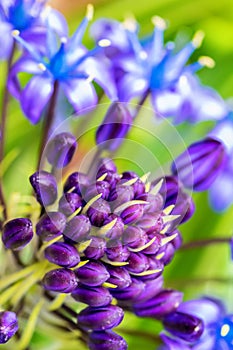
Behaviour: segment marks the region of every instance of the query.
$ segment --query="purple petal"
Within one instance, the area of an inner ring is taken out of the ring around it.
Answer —
[[[61,83],[61,85],[63,89],[66,96],[76,112],[79,113],[84,113],[89,111],[89,109],[94,107],[97,103],[97,96],[94,88],[91,83],[87,82],[89,81],[83,80],[74,79],[72,80],[66,81]]]
[[[161,349],[162,350],[190,350],[191,348],[191,347],[185,344],[181,341],[173,339],[162,333],[160,336],[166,346]]]
[[[118,84],[119,98],[119,100],[123,102],[127,102],[132,98],[137,96],[141,96],[147,90],[148,86],[148,82],[143,78],[138,78],[133,75],[129,74],[127,74],[122,78]]]
[[[211,131],[209,135],[218,139],[223,142],[228,152],[231,152],[233,149],[233,122],[229,120],[227,120],[225,121],[220,123]]]
[[[67,36],[68,34],[68,26],[65,18],[60,12],[56,10],[51,8],[49,12],[48,17],[45,19],[48,21],[48,25],[52,28],[61,36]]]
[[[12,27],[10,24],[2,22],[0,22],[0,34],[1,32],[0,39],[0,49],[1,47],[0,54],[0,60],[4,60],[8,58],[10,54],[13,44],[13,38],[11,34],[12,28]]]
[[[42,72],[40,68],[39,70],[38,63],[26,56],[23,56],[13,65],[10,71],[9,77],[8,80],[8,88],[11,94],[17,99],[21,98],[20,97],[21,88],[17,75],[22,72],[26,72],[32,74],[41,74]]]
[[[200,318],[204,321],[205,326],[214,322],[216,322],[221,318],[225,311],[223,305],[218,301],[214,299],[210,298],[205,298],[205,297],[200,299],[184,302],[180,304],[177,310],[181,312],[182,312],[193,315]]]
[[[218,177],[213,184],[210,189],[210,201],[211,205],[215,211],[220,212],[226,210],[233,202],[233,176],[232,172],[224,171],[218,176]]]
[[[182,103],[182,97],[179,93],[175,92],[172,92],[168,90],[165,90],[158,93],[156,92],[152,92],[152,103],[155,111],[165,117],[175,116],[179,113]],[[181,117],[180,115],[181,120],[179,120],[179,122],[183,121],[182,115]]]
[[[48,102],[53,92],[53,83],[52,79],[42,75],[40,76],[36,76],[31,79],[22,92],[20,98],[22,109],[27,118],[34,124],[35,124],[40,120],[42,113]]]

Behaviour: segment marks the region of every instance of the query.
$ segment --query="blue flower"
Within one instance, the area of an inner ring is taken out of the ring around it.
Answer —
[[[213,298],[203,297],[203,298],[182,303],[177,309],[178,313],[182,313],[190,316],[196,317],[202,320],[204,324],[204,331],[199,340],[191,343],[181,340],[180,338],[167,336],[163,334],[162,338],[166,346],[164,349],[169,350],[186,350],[190,349],[195,350],[233,350],[233,314],[229,314],[228,315],[222,302]],[[174,335],[175,331],[175,327],[173,331],[170,332]]]
[[[230,112],[224,120],[220,121],[212,131],[211,130],[210,136],[219,139],[225,146],[227,154],[227,158],[224,167],[219,175],[213,184],[210,189],[210,203],[214,210],[219,211],[223,211],[227,209],[233,202],[233,184],[232,180],[233,176],[233,112]]]
[[[47,0],[40,1],[38,0],[6,0],[1,2],[0,7],[0,32],[1,30],[0,44],[1,50],[0,55],[0,59],[7,59],[9,56],[13,46],[14,39],[11,34],[12,30],[19,30],[23,38],[33,44],[42,44],[45,34],[45,22],[47,21],[60,33],[67,33],[67,26],[64,17],[57,11],[46,6]]]
[[[80,112],[87,108],[95,106],[97,102],[97,95],[91,81],[95,79],[98,84],[102,86],[110,98],[115,99],[115,91],[111,81],[111,77],[108,71],[108,62],[100,62],[93,57],[102,47],[109,44],[109,40],[101,40],[95,49],[88,51],[81,43],[82,38],[89,21],[92,17],[93,10],[92,6],[89,6],[85,17],[76,31],[71,38],[61,37],[52,29],[50,25],[47,26],[47,36],[45,53],[41,53],[40,50],[36,50],[20,36],[18,31],[12,32],[15,38],[24,48],[26,52],[15,64],[11,70],[8,83],[9,90],[14,97],[20,100],[21,106],[23,111],[29,120],[33,123],[37,123],[41,117],[42,113],[54,91],[54,86],[55,82],[59,83],[59,87],[61,91],[66,97],[76,112]],[[17,75],[22,72],[26,72],[35,75],[29,81],[26,87],[22,88]]]

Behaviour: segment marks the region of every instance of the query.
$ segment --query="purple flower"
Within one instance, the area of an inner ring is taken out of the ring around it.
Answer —
[[[176,158],[172,165],[172,171],[173,175],[176,175],[186,188],[192,188],[196,191],[202,191],[208,189],[217,177],[221,171],[225,163],[225,148],[223,144],[219,141],[213,138],[208,137],[208,138],[192,144],[188,147],[186,151]]]
[[[0,59],[7,59],[9,56],[13,46],[14,39],[11,34],[13,30],[17,30],[21,32],[22,37],[34,46],[39,47],[44,43],[46,29],[45,24],[46,22],[50,24],[52,28],[56,30],[61,34],[67,34],[67,26],[64,17],[57,11],[46,6],[47,0],[40,1],[38,0],[6,0],[1,2],[0,7],[0,32],[1,30],[0,44],[1,50],[0,55]]]
[[[78,281],[75,274],[72,270],[64,268],[62,268],[58,269],[52,270],[46,273],[42,281],[42,283],[45,289],[51,291],[62,293],[70,293],[77,287]]]
[[[227,209],[233,202],[233,184],[232,180],[233,174],[233,113],[231,112],[223,121],[219,122],[215,128],[210,132],[210,136],[216,138],[221,141],[224,145],[226,149],[227,157],[224,167],[219,175],[211,187],[210,186],[209,195],[210,203],[214,210],[219,211],[223,211]]]
[[[233,314],[227,314],[224,306],[220,300],[212,299],[214,298],[203,297],[203,298],[182,303],[178,307],[176,316],[172,315],[169,321],[169,315],[168,318],[168,325],[167,330],[172,332],[173,337],[162,336],[166,346],[164,349],[169,350],[187,349],[198,350],[208,349],[209,350],[221,350],[232,349],[233,345]],[[182,330],[185,333],[189,331],[187,324],[186,318],[193,321],[188,321],[189,325],[197,323],[198,318],[202,320],[204,327],[204,331],[199,340],[185,338],[182,334]],[[177,316],[181,312],[182,317]],[[177,343],[177,347],[172,346]],[[176,318],[178,322],[174,322]],[[167,322],[165,320],[165,328]],[[184,322],[182,327],[182,321]],[[178,347],[179,343],[181,347]]]
[[[40,119],[44,110],[54,91],[54,86],[55,82],[59,82],[60,92],[66,96],[69,102],[77,113],[83,112],[85,109],[96,106],[97,100],[97,95],[91,82],[93,79],[104,88],[105,91],[112,100],[116,99],[114,88],[111,82],[111,77],[108,71],[108,63],[100,62],[93,57],[104,46],[110,43],[105,40],[100,41],[97,47],[89,52],[81,43],[82,38],[89,21],[92,17],[93,11],[92,5],[88,6],[87,14],[74,34],[71,38],[64,36],[59,37],[55,31],[48,24],[45,53],[36,50],[20,36],[18,32],[13,33],[15,38],[24,48],[27,52],[12,67],[8,83],[9,90],[15,98],[19,99],[21,104],[22,109],[27,118],[33,123],[37,123]],[[35,75],[29,81],[26,87],[22,88],[18,79],[18,73],[25,72]]]
[[[111,331],[103,331],[99,332],[92,332],[89,337],[89,340],[88,345],[90,350],[124,350],[128,349],[127,344],[123,338],[117,334]]]
[[[4,344],[5,343],[17,332],[18,328],[18,323],[16,314],[14,312],[6,311],[1,311],[0,314],[0,344]]]
[[[35,192],[37,200],[41,205],[45,207],[54,203],[57,197],[57,185],[55,177],[51,174],[45,171],[38,171],[31,175],[29,179],[32,186]]]
[[[8,221],[5,225],[4,224],[2,235],[2,240],[6,248],[14,250],[20,250],[22,249],[32,240],[33,236],[33,231],[32,224],[31,220],[24,218],[19,218]]]
[[[77,145],[77,143],[75,137],[70,133],[65,132],[58,134],[50,140],[47,146],[46,151],[46,155],[49,162],[49,163],[57,168],[62,168],[69,164],[75,152]]]

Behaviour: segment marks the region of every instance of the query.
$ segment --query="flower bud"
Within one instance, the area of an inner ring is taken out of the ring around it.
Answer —
[[[172,164],[172,173],[178,176],[180,180],[186,188],[192,188],[196,191],[203,191],[208,189],[214,181],[220,172],[224,165],[226,156],[225,151],[224,145],[219,141],[215,139],[209,137],[205,139],[195,143],[188,147],[186,151],[181,154]]]
[[[140,228],[136,226],[128,226],[125,230],[122,237],[123,244],[124,244],[130,247],[131,248],[136,248],[144,245],[147,241],[147,236],[144,231]]]
[[[34,174],[30,176],[30,182],[35,192],[37,200],[41,205],[45,207],[54,203],[57,198],[57,185],[55,177],[51,174],[45,171],[39,171],[34,173]]]
[[[138,204],[133,204],[122,211],[120,215],[125,225],[130,224],[131,224],[137,221],[143,214],[143,210],[144,210],[142,205]]]
[[[134,198],[134,192],[132,187],[130,186],[125,186],[121,184],[117,184],[116,187],[112,187],[114,188],[110,191],[109,200],[110,201],[114,201],[113,204],[114,208],[115,208],[123,203],[130,201]]]
[[[57,212],[47,212],[49,213],[43,215],[38,222],[36,226],[36,234],[44,241],[49,241],[61,235],[65,228],[66,224],[66,218],[63,213]]]
[[[18,218],[8,221],[3,227],[2,240],[6,248],[14,250],[20,250],[24,248],[31,240],[33,238],[33,234],[32,223],[29,219],[23,218]]]
[[[115,164],[112,159],[108,158],[101,158],[98,165],[98,175],[103,175],[103,174],[108,172],[116,173],[117,171],[116,165]]]
[[[75,152],[77,145],[77,143],[75,137],[70,133],[66,132],[62,132],[50,140],[46,149],[46,155],[49,163],[53,166],[57,168],[62,168],[69,164]]]
[[[100,286],[98,287],[88,287],[84,285],[80,285],[72,292],[72,296],[75,300],[93,307],[100,307],[105,306],[111,303],[112,299],[112,297],[109,291],[105,288]]]
[[[105,253],[106,247],[106,240],[103,238],[94,236],[92,237],[91,238],[91,242],[89,245],[84,251],[85,256],[89,259],[93,259],[97,260],[103,257]]]
[[[62,268],[58,269],[52,270],[46,273],[42,281],[42,283],[45,289],[51,291],[63,293],[69,293],[73,291],[77,286],[78,282],[75,274],[72,270],[64,268]]]
[[[137,225],[137,226],[141,228],[148,234],[154,234],[159,233],[162,229],[164,225],[161,213],[159,211],[158,213],[148,214],[143,215],[143,217],[138,220]]]
[[[113,102],[108,110],[104,119],[102,123],[99,127],[96,133],[96,142],[98,146],[104,149],[106,148],[111,151],[115,151],[121,144],[123,140],[127,134],[132,124],[133,119],[129,111],[125,105],[121,103],[117,102]]]
[[[125,245],[124,247],[121,242],[119,240],[115,239],[116,240],[111,240],[107,242],[107,245],[106,254],[109,260],[114,261],[123,262],[127,260],[130,254],[130,253]]]
[[[18,328],[18,323],[16,314],[13,312],[7,311],[4,311],[0,312],[0,344],[3,344],[9,341],[10,338],[17,332]]]
[[[144,302],[138,303],[134,305],[134,311],[137,316],[142,317],[150,317],[154,318],[159,319],[163,318],[166,315],[176,310],[179,305],[182,301],[183,295],[182,293],[174,290],[162,290],[161,292],[152,298]]]
[[[90,220],[92,225],[99,227],[103,224],[104,221],[110,213],[111,211],[111,209],[107,201],[104,200],[100,198],[93,203],[89,209],[88,208],[87,214]]]
[[[78,208],[83,206],[83,201],[81,197],[76,193],[65,193],[61,198],[59,201],[59,211],[63,213],[64,215],[69,216],[77,210]]]
[[[64,267],[73,267],[77,265],[80,261],[80,257],[78,252],[76,248],[73,246],[66,243],[60,242],[56,242],[49,246],[45,249],[45,256],[47,260],[54,264]]]
[[[64,192],[71,191],[76,193],[81,196],[83,196],[83,195],[90,184],[90,181],[87,175],[79,172],[75,172],[71,174],[67,179],[64,186]]]
[[[129,264],[125,267],[131,272],[136,273],[140,273],[147,270],[149,267],[149,263],[147,257],[142,253],[133,253],[131,252],[128,260]]]
[[[134,303],[143,302],[152,298],[162,290],[163,284],[163,276],[159,276],[159,277],[143,282],[145,283],[145,287],[143,291],[134,299]]]
[[[130,301],[130,302],[136,299],[143,291],[145,287],[145,283],[138,279],[132,278],[132,282],[128,287],[124,288],[117,288],[112,290],[111,293],[117,300],[124,301]]]
[[[100,285],[109,279],[110,276],[107,270],[103,264],[99,262],[95,261],[90,261],[83,266],[74,271],[75,272],[80,282],[85,285],[91,287]]]
[[[91,229],[91,225],[90,221],[86,215],[78,215],[70,220],[67,224],[65,229],[64,232],[65,239],[70,242],[72,243],[76,243],[82,241],[82,240],[87,238],[90,230]]]
[[[94,184],[93,184],[87,188],[85,195],[85,200],[88,201],[92,198],[93,198],[99,194],[102,194],[101,198],[105,200],[108,200],[109,195],[110,191],[110,184],[106,181],[98,181]]]
[[[87,329],[96,331],[100,331],[110,329],[115,327],[120,324],[124,316],[123,310],[120,307],[112,305],[107,305],[109,306],[94,308],[96,307],[88,307],[80,312],[78,316],[78,322],[80,326],[81,327]]]
[[[106,267],[110,275],[110,278],[106,281],[113,284],[117,286],[118,288],[123,289],[129,286],[132,282],[129,272],[123,267],[111,267],[110,265]]]
[[[114,220],[116,220],[114,226],[109,229],[106,229],[105,234],[105,236],[111,239],[116,239],[121,237],[124,230],[124,224],[121,218],[118,216],[114,214],[111,214],[104,220],[103,225],[104,226],[108,224]]]
[[[177,311],[172,313],[165,316],[163,320],[164,327],[168,331],[173,335],[182,339],[189,342],[195,342],[199,339],[202,334],[204,329],[204,325],[202,320],[199,318],[195,316],[180,312]]]
[[[88,346],[90,350],[127,350],[128,347],[126,341],[119,335],[111,331],[103,331],[101,332],[94,332],[90,333],[89,339]]]

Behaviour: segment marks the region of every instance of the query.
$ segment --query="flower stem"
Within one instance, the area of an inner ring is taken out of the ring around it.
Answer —
[[[222,238],[215,238],[200,240],[184,243],[180,248],[179,250],[186,250],[195,248],[204,247],[210,245],[225,243],[230,244],[231,240],[231,238],[229,237],[224,237]]]
[[[1,164],[4,157],[5,137],[6,122],[8,109],[8,104],[10,95],[7,87],[7,83],[9,75],[13,60],[15,49],[15,41],[14,43],[11,50],[10,55],[8,59],[7,65],[6,80],[5,87],[3,91],[2,105],[1,114],[0,138],[0,162]],[[4,220],[7,220],[7,208],[3,191],[2,178],[0,178],[0,205],[2,205],[3,209],[3,216]]]
[[[39,170],[39,168],[43,166],[43,161],[42,156],[46,143],[48,140],[49,134],[54,120],[56,103],[57,99],[58,92],[58,88],[59,86],[58,81],[55,81],[54,84],[54,88],[53,93],[50,100],[47,113],[44,119],[44,124],[43,129],[42,138],[39,151],[39,155],[38,159],[37,170]]]
[[[135,120],[139,113],[142,107],[148,96],[150,91],[148,90],[146,90],[145,93],[144,93],[139,101],[135,110],[135,115],[134,113],[133,119]]]

